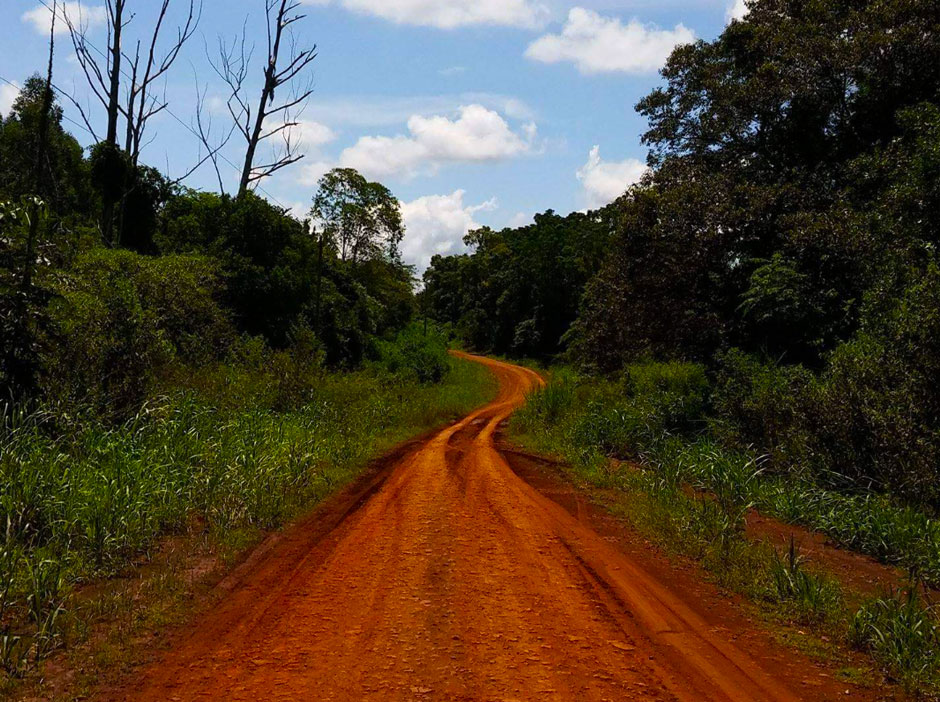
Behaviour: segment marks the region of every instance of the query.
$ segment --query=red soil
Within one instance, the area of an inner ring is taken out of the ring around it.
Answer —
[[[224,595],[171,649],[159,655],[128,684],[99,698],[114,700],[490,700],[557,700],[808,701],[877,698],[877,694],[839,682],[824,669],[777,645],[738,614],[736,608],[690,572],[673,569],[640,542],[625,540],[591,520],[572,494],[546,496],[515,473],[494,440],[494,432],[540,380],[532,371],[479,357],[500,379],[498,399],[443,431],[405,447],[382,469],[261,549],[221,585]],[[550,498],[574,503],[573,512]]]

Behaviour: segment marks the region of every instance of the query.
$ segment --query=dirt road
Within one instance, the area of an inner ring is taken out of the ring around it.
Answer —
[[[680,700],[787,701],[832,699],[845,693],[845,685],[816,683],[807,691],[778,660],[780,650],[736,646],[737,634],[706,621],[701,602],[690,601],[514,474],[494,445],[494,431],[540,380],[531,370],[479,358],[490,367],[501,383],[496,401],[401,454],[394,466],[365,490],[356,504],[298,525],[252,559],[224,586],[228,593],[186,637],[109,698],[141,700],[489,700]]]

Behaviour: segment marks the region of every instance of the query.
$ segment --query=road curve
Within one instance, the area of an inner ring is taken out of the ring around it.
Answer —
[[[735,646],[728,634],[709,626],[693,607],[570,514],[515,475],[494,445],[494,431],[542,380],[530,370],[484,358],[471,358],[487,365],[500,381],[496,400],[403,454],[387,476],[323,533],[303,522],[250,561],[239,577],[222,585],[228,592],[177,645],[140,671],[131,684],[103,699],[146,700],[341,700],[564,700],[568,701],[647,700],[770,702],[829,699],[791,688],[780,674]]]

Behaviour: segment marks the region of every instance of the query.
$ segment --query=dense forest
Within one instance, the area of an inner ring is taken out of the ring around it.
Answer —
[[[614,203],[598,211],[561,218],[549,212],[527,227],[496,232],[484,229],[467,236],[472,254],[435,259],[425,275],[424,301],[433,319],[453,323],[463,339],[479,349],[547,358],[560,354],[589,372],[610,374],[641,360],[680,360],[702,364],[713,384],[712,411],[735,441],[773,454],[780,467],[810,471],[827,483],[843,487],[884,489],[921,505],[940,506],[940,346],[940,272],[937,255],[940,198],[940,8],[929,2],[801,2],[769,0],[755,3],[745,20],[733,22],[718,39],[676,48],[663,71],[664,83],[636,106],[648,120],[649,175]]]

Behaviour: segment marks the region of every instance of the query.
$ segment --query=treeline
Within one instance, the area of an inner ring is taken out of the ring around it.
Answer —
[[[311,347],[310,361],[336,368],[354,368],[377,353],[378,342],[407,326],[416,309],[411,270],[398,256],[397,245],[403,233],[397,200],[381,185],[369,182],[353,171],[335,171],[323,179],[312,213],[316,228],[250,192],[238,197],[189,190],[146,166],[135,167],[127,180],[133,182],[120,207],[120,244],[105,246],[99,215],[106,185],[98,175],[95,148],[86,159],[80,146],[62,127],[62,109],[53,101],[45,161],[38,187],[27,178],[36,150],[45,79],[29,79],[7,118],[0,118],[0,319],[3,341],[0,363],[0,391],[6,399],[48,398],[119,415],[136,409],[161,379],[181,367],[193,368],[243,355],[243,347],[260,343],[272,352],[299,345]],[[30,232],[37,234],[29,284],[25,280]]]
[[[601,212],[561,218],[548,214],[529,227],[496,233],[484,230],[468,238],[477,248],[467,256],[435,259],[425,278],[428,309],[437,320],[453,322],[467,341],[482,349],[566,358],[597,374],[617,374],[630,363],[651,359],[701,363],[709,378],[708,425],[726,444],[770,455],[774,470],[803,474],[838,490],[883,490],[920,505],[940,506],[940,272],[937,258],[940,206],[940,5],[922,2],[756,0],[744,20],[732,22],[716,40],[676,48],[663,71],[664,83],[636,106],[648,118],[649,175]]]

